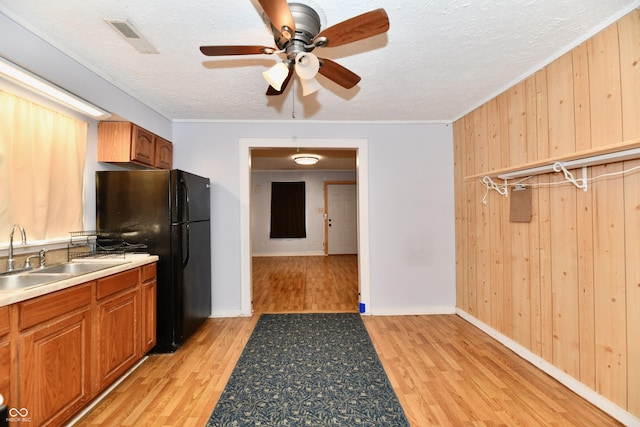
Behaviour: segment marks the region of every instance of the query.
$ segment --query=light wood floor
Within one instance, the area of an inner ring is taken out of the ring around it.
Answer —
[[[500,425],[541,426],[598,426],[621,425],[456,315],[432,316],[363,316],[364,321],[396,393],[412,426],[496,426]],[[256,312],[252,317],[211,319],[175,354],[153,355],[76,425],[85,426],[204,426],[208,419],[261,313],[268,312],[357,311],[357,261],[355,256],[326,257],[254,258],[254,308]]]
[[[358,268],[356,255],[334,255],[332,256],[290,257],[255,257],[252,264],[253,296],[253,308],[256,313],[300,312],[358,312]]]

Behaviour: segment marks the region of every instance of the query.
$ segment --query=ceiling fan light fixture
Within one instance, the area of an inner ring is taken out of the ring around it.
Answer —
[[[280,91],[284,82],[287,78],[289,74],[289,68],[284,62],[280,62],[268,70],[262,73],[264,78],[272,87],[278,91]]]
[[[303,155],[297,155],[293,157],[294,162],[297,164],[307,166],[314,165],[319,162],[319,157],[317,156],[305,154]]]
[[[317,56],[310,52],[300,52],[296,55],[295,62],[295,70],[297,75],[302,79],[313,79],[317,74],[321,65]]]
[[[303,92],[303,96],[306,96],[316,92],[317,91],[321,88],[321,86],[317,80],[318,79],[313,78],[309,79],[304,79],[300,78],[300,81]]]

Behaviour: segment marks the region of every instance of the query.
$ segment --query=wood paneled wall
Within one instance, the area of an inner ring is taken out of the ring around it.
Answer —
[[[454,123],[456,215],[457,306],[530,350],[636,416],[640,416],[640,170],[590,181],[586,192],[564,182],[562,174],[543,174],[525,181],[532,186],[532,218],[530,222],[510,222],[510,197],[504,197],[493,191],[488,193],[477,176],[497,170],[577,152],[640,139],[640,11],[636,10],[555,61]],[[587,168],[591,178],[640,166],[640,159]]]

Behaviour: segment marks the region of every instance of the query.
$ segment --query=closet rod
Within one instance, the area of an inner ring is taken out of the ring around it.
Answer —
[[[547,165],[514,171],[498,175],[498,177],[505,180],[523,177],[532,176],[548,173],[557,172],[554,168],[555,164],[559,163],[569,170],[583,167],[600,165],[610,163],[628,160],[640,159],[640,148],[625,150],[599,155],[578,159],[560,162],[555,162]]]

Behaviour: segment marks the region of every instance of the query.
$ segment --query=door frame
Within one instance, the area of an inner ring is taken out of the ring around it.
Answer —
[[[323,183],[324,199],[324,251],[325,255],[328,255],[328,200],[328,185],[356,185],[356,192],[358,192],[358,186],[357,181],[326,181]]]
[[[240,290],[241,316],[252,316],[252,291],[251,260],[252,256],[250,211],[251,193],[251,149],[256,148],[305,148],[328,149],[332,148],[347,149],[352,149],[356,151],[356,169],[358,196],[358,279],[360,310],[361,314],[370,314],[370,284],[368,186],[368,139],[301,139],[293,138],[239,138],[239,164],[240,232]]]

